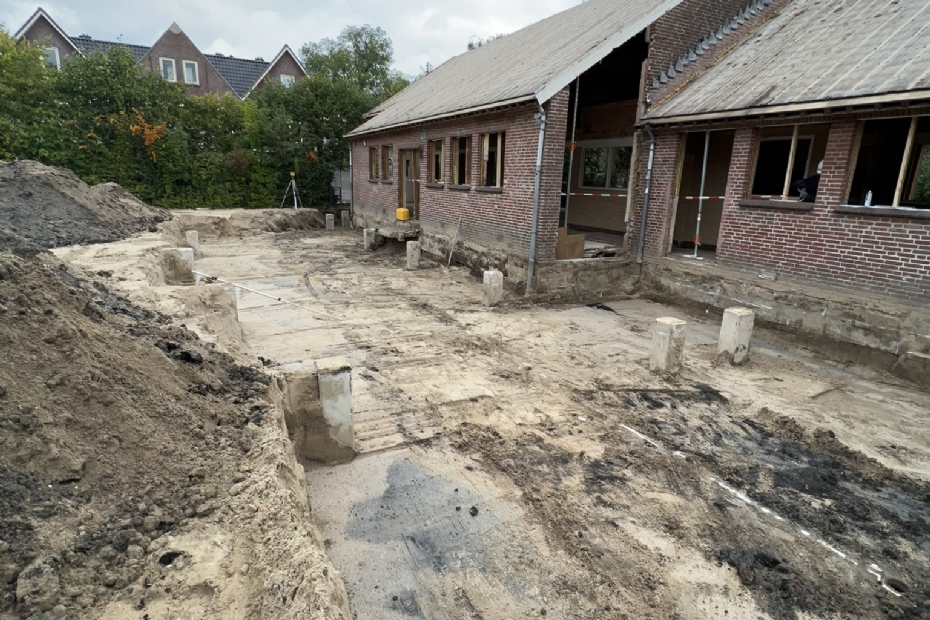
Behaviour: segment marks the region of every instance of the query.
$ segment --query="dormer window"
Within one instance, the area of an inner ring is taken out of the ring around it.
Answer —
[[[47,58],[47,65],[52,68],[56,69],[60,69],[60,56],[59,51],[57,47],[51,47],[49,48],[45,48],[44,52]]]
[[[170,58],[160,58],[159,61],[162,75],[165,80],[171,82],[177,82],[177,77],[175,60]]]
[[[185,60],[183,63],[185,83],[191,85],[199,85],[199,78],[198,63],[194,61],[189,61]]]

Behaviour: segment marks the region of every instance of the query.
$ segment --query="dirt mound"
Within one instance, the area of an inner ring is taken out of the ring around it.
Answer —
[[[172,218],[168,212],[145,204],[116,184],[108,183],[90,187],[66,169],[51,167],[32,161],[18,161],[11,163],[0,163],[0,250],[8,249],[21,254],[34,254],[40,249],[79,244],[108,242],[150,229],[159,223]]]
[[[41,618],[47,620],[114,618],[347,618],[345,592],[338,574],[326,561],[319,538],[310,523],[302,469],[294,462],[279,413],[264,400],[271,379],[256,368],[241,366],[190,331],[110,293],[103,284],[78,277],[59,264],[41,264],[36,258],[0,254],[0,439],[0,618]]]

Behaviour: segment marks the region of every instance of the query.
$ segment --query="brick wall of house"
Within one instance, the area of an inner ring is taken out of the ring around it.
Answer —
[[[280,76],[285,75],[292,76],[295,80],[304,77],[304,72],[292,55],[285,53],[278,60],[268,71],[267,75],[260,81],[256,87],[260,87],[270,81],[280,82]]]
[[[213,93],[221,95],[233,92],[227,83],[184,32],[173,33],[169,28],[155,43],[141,61],[143,66],[161,75],[160,58],[174,58],[178,83],[184,85],[189,95],[204,95],[208,93]],[[198,63],[199,85],[185,85],[183,60],[194,61]]]
[[[526,261],[529,255],[536,155],[539,129],[534,117],[538,110],[534,105],[526,105],[506,111],[458,119],[358,138],[353,141],[353,196],[355,213],[370,223],[391,224],[395,222],[395,210],[399,203],[401,160],[399,150],[420,148],[420,180],[426,180],[428,166],[428,142],[442,139],[444,155],[444,187],[421,186],[419,221],[424,235],[458,236],[461,241]],[[548,123],[543,164],[540,212],[537,241],[537,256],[539,261],[554,260],[560,204],[560,191],[568,107],[568,90],[564,89],[546,105]],[[479,191],[482,133],[505,131],[504,186],[498,194]],[[472,136],[472,187],[466,190],[451,187],[452,161],[451,138]],[[369,180],[369,147],[390,145],[394,157],[393,178],[389,182]]]
[[[23,35],[23,39],[36,43],[46,44],[46,39],[48,40],[47,45],[51,47],[57,47],[59,51],[59,56],[62,61],[67,57],[77,53],[73,45],[63,37],[58,32],[44,17],[40,17]]]
[[[683,135],[676,131],[655,131],[655,150],[648,211],[646,221],[646,230],[644,252],[644,256],[660,256],[666,253],[671,220],[679,154]],[[635,254],[638,249],[645,193],[647,165],[650,147],[650,140],[644,131],[640,143],[640,152],[635,173],[636,190],[629,228],[630,247]]]

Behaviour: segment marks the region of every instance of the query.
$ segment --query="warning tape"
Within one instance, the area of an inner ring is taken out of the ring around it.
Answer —
[[[687,201],[712,200],[724,200],[726,196],[679,196],[677,199]]]
[[[561,196],[572,196],[595,197],[624,198],[627,198],[627,194],[596,193],[585,193],[571,192],[567,193],[562,191]]]

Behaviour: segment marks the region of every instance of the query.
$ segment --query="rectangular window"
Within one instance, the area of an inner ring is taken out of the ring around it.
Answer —
[[[481,185],[488,187],[503,187],[505,132],[484,134],[483,138],[482,159],[482,176]]]
[[[443,139],[429,142],[429,158],[430,166],[429,181],[433,183],[442,183],[444,178],[443,142]]]
[[[930,116],[892,119],[870,120],[863,124],[849,197],[848,204],[870,206],[905,206],[930,209]]]
[[[381,147],[381,180],[393,180],[393,160],[392,145],[385,145]]]
[[[47,58],[47,65],[52,68],[56,69],[60,69],[60,57],[58,48],[54,47],[46,48],[44,51]]]
[[[753,198],[762,199],[815,201],[819,180],[819,169],[826,151],[826,145],[830,126],[825,124],[770,127],[763,128],[760,132],[755,155],[755,166],[750,193]]]
[[[471,159],[472,137],[460,137],[452,139],[453,151],[453,183],[459,185],[471,185]]]
[[[369,179],[375,180],[378,179],[378,164],[379,156],[377,147],[369,147]]]
[[[199,74],[197,62],[184,60],[183,63],[185,83],[191,85],[199,85]]]
[[[632,147],[622,146],[610,147],[584,148],[582,157],[581,186],[589,188],[627,190],[629,186],[629,181]]]
[[[170,82],[177,82],[177,77],[175,63],[174,59],[166,58],[160,58],[159,61],[162,75],[164,79]]]
[[[293,75],[288,75],[282,74],[280,76],[280,80],[283,86],[286,88],[290,87],[294,82],[295,79]]]

